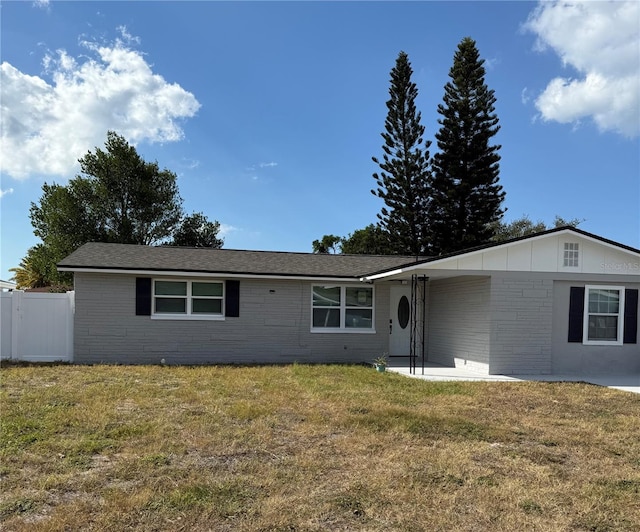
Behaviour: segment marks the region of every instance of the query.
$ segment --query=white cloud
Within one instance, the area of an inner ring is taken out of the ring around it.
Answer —
[[[2,62],[0,74],[2,138],[0,145],[0,172],[17,179],[25,179],[35,174],[53,175],[67,177],[77,169],[77,159],[89,150],[104,144],[107,130],[115,130],[134,144],[140,141],[165,142],[180,140],[184,135],[178,120],[194,116],[200,105],[194,96],[175,83],[169,83],[160,75],[154,73],[142,53],[129,47],[135,40],[124,27],[119,27],[120,32],[127,44],[120,39],[110,45],[102,46],[90,41],[81,43],[90,53],[77,58],[72,57],[62,50],[44,55],[43,65],[51,81],[24,73],[7,62]]]
[[[134,44],[139,45],[141,42],[140,38],[129,33],[125,25],[121,25],[116,28],[118,32],[119,32],[124,43],[130,45]]]
[[[219,231],[218,236],[223,238],[227,236],[231,233],[239,230],[240,229],[236,227],[228,224],[220,223],[220,227]]]
[[[201,164],[199,160],[184,158],[183,158],[181,162],[183,166],[187,169],[192,170],[198,168]]]
[[[556,0],[552,2],[541,2],[530,15],[524,28],[537,34],[536,48],[541,51],[551,48],[561,59],[565,67],[571,67],[577,71],[578,78],[561,77],[553,78],[536,100],[536,106],[544,120],[577,125],[583,119],[592,118],[601,131],[613,131],[628,137],[634,137],[640,134],[640,4],[637,0],[600,2],[584,1],[569,2]]]
[[[244,169],[250,179],[254,182],[263,182],[265,181],[264,177],[260,174],[259,170],[267,168],[274,168],[278,166],[278,163],[273,161],[269,162],[261,162],[254,164]]]
[[[249,172],[254,172],[258,169],[269,168],[273,168],[278,166],[278,162],[262,162],[248,166],[245,170]]]
[[[50,5],[50,4],[49,0],[34,0],[33,2],[33,6],[36,7],[43,9],[47,9],[47,11]]]
[[[7,188],[9,189],[0,189],[0,198],[13,193],[15,189],[11,188]]]
[[[495,57],[493,58],[489,58],[485,59],[484,66],[487,71],[489,71],[493,70],[502,62],[500,58],[499,57]]]

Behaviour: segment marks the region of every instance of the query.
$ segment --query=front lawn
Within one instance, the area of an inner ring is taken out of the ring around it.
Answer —
[[[640,531],[640,396],[579,383],[440,383],[419,381],[358,366],[209,367],[111,366],[60,366],[9,366],[1,369],[0,526],[3,530],[162,530],[181,531],[460,530],[519,530]]]

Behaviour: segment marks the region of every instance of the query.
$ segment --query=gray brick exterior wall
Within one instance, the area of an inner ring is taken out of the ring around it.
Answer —
[[[163,357],[168,364],[229,363],[280,363],[369,362],[388,349],[389,287],[383,283],[375,284],[375,319],[377,334],[335,333],[311,333],[311,281],[240,279],[240,317],[217,321],[161,320],[135,315],[135,275],[76,273],[75,352],[74,360],[78,363],[159,363]]]
[[[527,278],[523,278],[521,274],[504,274],[493,274],[491,281],[491,358],[489,370],[490,374],[551,374],[551,358],[552,348],[551,335],[553,319],[553,280],[533,277],[529,273]]]
[[[441,364],[454,366],[465,366],[470,369],[487,372],[489,365],[489,327],[490,277],[457,277],[443,280],[434,280],[429,283],[428,361]]]
[[[333,333],[311,333],[311,281],[240,279],[240,316],[222,321],[160,320],[135,315],[135,275],[75,273],[74,361],[80,363],[158,363],[162,359],[171,364],[226,363],[290,363],[369,362],[389,349],[389,283],[375,283],[375,334]],[[583,276],[578,280],[552,273],[494,273],[490,276],[469,276],[429,281],[427,288],[426,356],[428,361],[494,374],[555,374],[640,372],[640,344],[613,346],[584,345],[567,341],[569,297],[570,287],[601,283],[640,288],[636,276]]]
[[[620,286],[627,288],[640,290],[640,283],[629,276],[623,276],[613,279],[594,276],[586,279],[569,281],[554,281],[553,315],[552,350],[552,373],[557,374],[583,374],[600,375],[613,374],[617,375],[634,374],[640,374],[640,343],[617,345],[584,345],[580,343],[568,342],[568,334],[570,287],[604,284]],[[640,314],[637,326],[640,332]]]

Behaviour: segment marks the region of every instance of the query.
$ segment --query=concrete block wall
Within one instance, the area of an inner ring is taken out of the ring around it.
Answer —
[[[619,286],[629,289],[640,290],[640,282],[631,276],[619,276],[614,278],[608,277],[584,276],[579,280],[559,280],[554,282],[554,313],[552,343],[552,371],[556,374],[601,375],[640,375],[640,343],[616,345],[585,345],[581,342],[568,342],[568,334],[570,287],[602,284]],[[640,314],[636,326],[640,331]]]
[[[490,277],[456,277],[447,279],[429,281],[428,343],[428,360],[439,364],[462,367],[485,373],[489,370],[490,337],[489,332]]]
[[[388,349],[389,288],[384,283],[375,285],[375,320],[377,333],[311,333],[311,281],[240,279],[240,316],[219,321],[207,320],[167,320],[135,315],[135,275],[76,273],[75,361],[79,363],[159,363],[162,358],[170,364],[227,363],[351,362],[356,363],[372,360]]]
[[[491,281],[491,359],[489,371],[492,374],[551,374],[553,307],[553,279],[533,278],[530,273],[526,279],[518,274],[493,274]]]

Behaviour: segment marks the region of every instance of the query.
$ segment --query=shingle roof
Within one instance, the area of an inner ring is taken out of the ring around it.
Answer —
[[[342,255],[222,249],[173,247],[168,246],[156,247],[124,244],[90,243],[84,245],[60,262],[58,266],[64,270],[92,269],[117,271],[121,270],[182,272],[263,276],[316,277],[341,278],[361,278],[421,263],[426,263],[493,247],[497,247],[566,230],[639,254],[639,250],[572,227],[560,227],[500,242],[494,242],[444,255],[432,257],[414,257],[394,255],[381,256],[371,255]]]
[[[225,249],[193,248],[163,246],[159,247],[136,245],[101,243],[89,243],[82,246],[59,263],[58,267],[65,270],[91,269],[104,270],[166,271],[225,274],[237,274],[261,276],[269,275],[301,277],[350,277],[357,278],[380,271],[391,269],[416,262],[415,258],[404,256],[344,255],[239,250]]]

